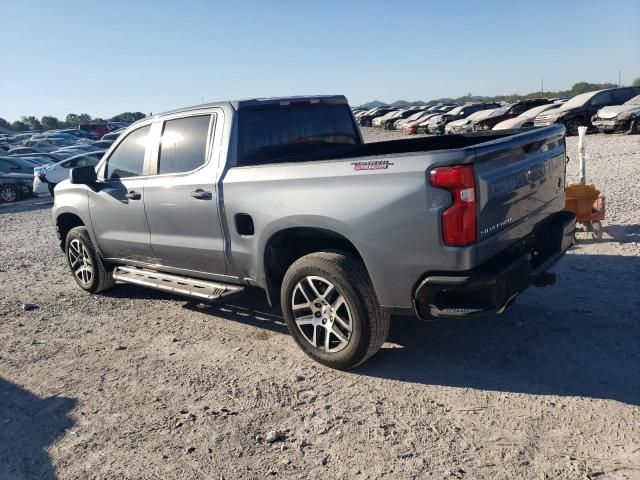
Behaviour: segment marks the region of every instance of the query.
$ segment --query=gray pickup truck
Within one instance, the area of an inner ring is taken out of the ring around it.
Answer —
[[[75,168],[57,187],[53,212],[59,238],[75,281],[87,292],[97,293],[113,286],[116,281],[150,287],[207,301],[227,298],[253,286],[265,289],[270,304],[280,303],[289,331],[304,352],[320,363],[342,369],[357,366],[375,354],[387,338],[390,314],[414,314],[423,319],[475,317],[504,311],[527,286],[552,284],[555,278],[548,270],[574,242],[574,215],[564,211],[565,155],[564,127],[560,125],[516,131],[507,130],[370,143],[364,143],[346,99],[342,95],[248,100],[201,105],[160,114],[131,125],[109,149],[96,167]]]

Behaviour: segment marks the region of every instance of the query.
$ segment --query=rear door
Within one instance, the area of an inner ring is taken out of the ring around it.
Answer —
[[[226,273],[223,232],[219,215],[216,185],[217,162],[220,149],[223,114],[221,109],[197,113],[168,117],[161,122],[159,142],[154,146],[151,165],[153,174],[145,186],[145,206],[151,234],[151,242],[158,264],[169,267],[222,276]]]
[[[130,132],[110,153],[100,168],[98,175],[100,182],[96,190],[88,190],[90,215],[95,236],[99,247],[105,257],[147,262],[153,262],[153,253],[151,249],[150,236],[144,205],[144,187],[148,170],[148,160],[150,153],[149,142],[151,131],[151,125],[144,125]]]
[[[557,125],[507,137],[483,144],[474,148],[476,157],[474,167],[476,173],[478,216],[477,220],[479,261],[484,261],[506,248],[510,244],[528,234],[539,220],[545,218],[551,213],[562,210],[564,205],[565,164],[566,160],[565,145],[562,126]]]

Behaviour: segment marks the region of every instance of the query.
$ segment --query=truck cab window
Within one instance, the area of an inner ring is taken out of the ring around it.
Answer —
[[[139,176],[143,174],[145,154],[150,130],[150,126],[146,126],[138,129],[129,134],[116,148],[108,159],[105,174],[105,178],[110,179],[115,179]]]
[[[160,144],[158,168],[158,174],[164,174],[186,172],[192,171],[205,163],[206,150],[210,120],[210,115],[200,115],[166,121],[164,124]]]

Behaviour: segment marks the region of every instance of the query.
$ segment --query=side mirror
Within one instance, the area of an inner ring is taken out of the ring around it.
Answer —
[[[97,181],[97,177],[95,167],[91,166],[80,167],[72,168],[69,175],[70,183],[75,184],[81,184],[90,186],[94,185]]]

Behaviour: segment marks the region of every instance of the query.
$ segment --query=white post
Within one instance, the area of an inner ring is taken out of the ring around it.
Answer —
[[[580,184],[586,184],[586,150],[584,141],[587,129],[587,126],[579,126],[578,129],[579,169],[580,167]]]

